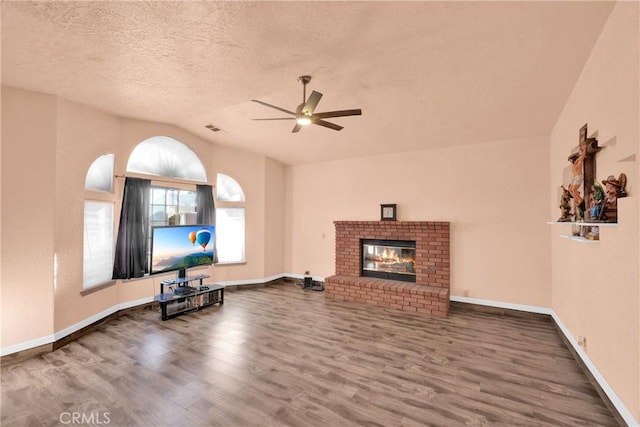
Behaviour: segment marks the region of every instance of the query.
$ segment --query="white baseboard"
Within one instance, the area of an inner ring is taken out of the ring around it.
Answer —
[[[134,300],[118,304],[106,309],[70,326],[54,333],[50,335],[8,346],[0,349],[0,357],[52,343],[84,328],[120,310],[148,303],[153,301],[153,296],[140,299]],[[259,279],[242,280],[213,282],[213,284],[225,286],[237,286],[261,284],[287,277],[298,278],[302,279],[304,275],[285,273],[279,274]],[[314,280],[321,281],[325,281],[322,277],[314,278]]]
[[[299,279],[304,279],[304,278],[309,276],[309,275],[293,273],[284,273],[283,276],[284,277]],[[323,276],[311,276],[313,281],[320,282],[324,283],[325,279]]]
[[[308,275],[293,273],[282,273],[279,274],[259,279],[240,280],[232,281],[224,281],[212,282],[212,284],[226,286],[236,286],[251,285],[262,284],[270,282],[276,280],[284,278],[304,279],[304,277],[308,277]],[[313,281],[320,282],[324,282],[324,277],[320,276],[312,276]]]
[[[118,304],[111,307],[70,326],[45,337],[27,341],[10,346],[5,347],[0,349],[0,357],[27,350],[43,345],[55,342],[96,322],[108,316],[121,310],[148,303],[153,301],[153,297],[147,297]]]
[[[488,300],[456,296],[451,295],[451,301],[542,314],[550,315],[590,372],[616,408],[629,427],[640,427],[640,425],[601,374],[568,329],[562,322],[556,313],[550,308],[517,304]],[[0,349],[0,357],[52,343],[86,327],[118,311],[148,303],[153,301],[153,297],[147,297],[118,304],[53,334],[6,347]],[[283,273],[259,279],[214,282],[214,284],[225,286],[239,286],[266,283],[283,278],[292,278],[303,279],[306,275],[293,273]],[[324,277],[312,276],[314,281],[324,282]]]
[[[533,313],[551,315],[553,311],[550,308],[535,306],[517,304],[504,302],[488,300],[450,295],[450,301],[452,301],[473,304],[493,307]]]
[[[34,348],[44,345],[52,343],[56,340],[54,334],[52,334],[47,336],[27,341],[13,345],[5,347],[0,349],[0,358],[14,353],[27,350]]]
[[[104,318],[121,310],[152,302],[154,297],[147,297],[140,299],[134,300],[118,304],[91,316],[58,332],[54,333],[55,341],[59,340],[92,324],[103,319]]]
[[[633,416],[593,363],[566,326],[563,323],[555,311],[550,308],[524,305],[472,298],[467,297],[451,296],[451,301],[515,310],[541,314],[546,314],[550,315],[562,333],[571,345],[594,378],[610,400],[625,422],[630,427],[640,427],[640,425]]]
[[[251,285],[262,284],[266,283],[283,278],[289,276],[285,273],[275,275],[258,279],[239,280],[229,281],[224,281],[210,282],[215,285],[228,286],[236,286]]]

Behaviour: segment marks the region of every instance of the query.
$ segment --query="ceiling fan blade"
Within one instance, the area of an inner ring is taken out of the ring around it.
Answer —
[[[292,130],[292,133],[296,133],[300,131],[302,127],[300,124],[296,123],[296,124]]]
[[[361,115],[362,113],[361,109],[351,109],[349,110],[333,111],[314,114],[314,116],[321,119],[325,118],[338,117],[348,116]]]
[[[305,114],[312,114],[323,95],[317,91],[313,91],[304,105],[304,106],[302,110]]]
[[[318,125],[329,128],[334,130],[339,131],[343,129],[343,126],[338,125],[333,123],[322,120],[314,120],[316,121],[312,121],[312,123]]]
[[[285,109],[262,101],[256,100],[252,100],[250,101],[255,102],[268,107],[273,108],[291,115],[295,115],[295,113],[291,111]]]
[[[281,120],[295,120],[295,117],[287,117],[285,118],[262,118],[252,119],[250,120],[258,121],[262,121]]]

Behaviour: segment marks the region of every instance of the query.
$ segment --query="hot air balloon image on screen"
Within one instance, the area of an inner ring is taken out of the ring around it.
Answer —
[[[204,252],[205,250],[206,252],[206,247],[209,242],[211,238],[211,232],[206,229],[202,229],[196,232],[196,240],[198,244],[202,246]]]
[[[152,232],[151,265],[150,273],[153,274],[185,269],[191,267],[212,264],[214,260],[215,225],[189,225],[187,226],[169,226],[153,227]]]

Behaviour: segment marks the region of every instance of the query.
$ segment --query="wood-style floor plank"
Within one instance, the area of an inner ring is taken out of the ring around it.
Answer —
[[[327,299],[322,292],[304,291],[293,286],[279,285],[227,293],[224,304],[162,322],[159,313],[149,309],[131,312],[114,320],[58,350],[1,368],[1,424],[16,426],[61,425],[61,413],[107,414],[110,426],[326,426],[349,425],[384,426],[617,426],[615,420],[567,349],[550,320],[537,317],[512,317],[453,308],[447,318],[437,317]]]

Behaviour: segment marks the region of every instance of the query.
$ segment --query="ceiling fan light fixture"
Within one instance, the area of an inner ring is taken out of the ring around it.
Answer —
[[[342,130],[343,127],[334,123],[325,120],[323,119],[329,118],[362,115],[361,109],[354,109],[333,111],[329,111],[318,113],[314,112],[316,107],[323,95],[319,92],[313,91],[310,96],[306,99],[306,86],[312,78],[308,75],[303,75],[297,79],[303,86],[303,102],[297,106],[295,112],[258,100],[252,99],[251,101],[280,111],[294,117],[281,117],[275,118],[253,119],[254,120],[295,120],[296,124],[293,128],[291,132],[296,133],[300,131],[303,127],[312,124],[317,125],[338,131]]]
[[[302,126],[306,126],[311,124],[311,120],[309,117],[305,116],[300,116],[296,118],[297,125],[298,124]]]

